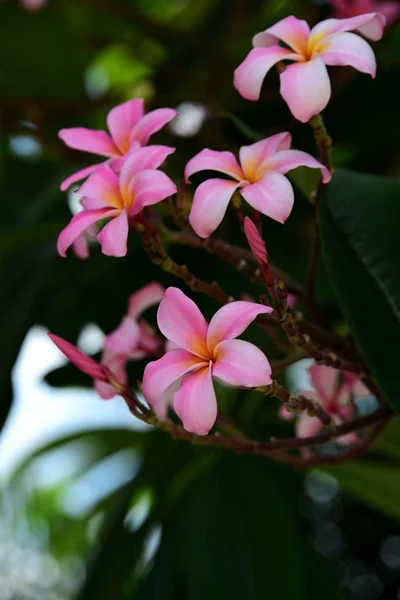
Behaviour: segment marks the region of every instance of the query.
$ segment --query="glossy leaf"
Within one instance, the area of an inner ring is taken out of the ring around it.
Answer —
[[[400,347],[400,237],[397,229],[400,219],[400,185],[396,180],[347,171],[341,171],[335,174],[322,203],[321,214],[321,225],[324,254],[330,278],[346,321],[372,373],[394,409],[400,414],[398,359]]]

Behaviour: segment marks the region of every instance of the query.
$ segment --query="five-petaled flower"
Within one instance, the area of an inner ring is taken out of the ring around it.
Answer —
[[[331,416],[335,424],[339,424],[350,418],[352,411],[351,400],[370,395],[370,393],[363,383],[355,374],[347,372],[342,372],[333,368],[322,365],[314,364],[309,370],[312,384],[314,389],[303,391],[304,395],[320,404],[327,414]],[[302,438],[314,436],[318,433],[322,426],[321,421],[315,417],[311,417],[302,412],[298,417],[296,423],[296,433],[298,437]],[[341,437],[339,441],[344,444],[351,444],[357,439],[356,434],[351,433]],[[294,414],[282,407],[279,413],[282,419],[289,419],[293,418]]]
[[[177,288],[170,287],[166,291],[158,309],[158,326],[167,339],[174,343],[175,349],[170,350],[161,358],[147,365],[144,372],[142,388],[145,399],[153,408],[160,418],[166,418],[170,396],[173,395],[173,408],[182,421],[186,430],[201,435],[207,434],[214,424],[217,416],[217,404],[212,379],[214,377],[232,386],[255,387],[271,384],[271,370],[268,360],[262,351],[251,343],[236,339],[258,315],[271,312],[271,308],[259,304],[243,301],[236,301],[221,307],[208,324],[196,304]],[[181,382],[177,392],[174,384]]]
[[[155,109],[145,115],[143,99],[137,98],[126,102],[113,108],[108,114],[107,123],[110,134],[100,130],[93,130],[81,127],[63,129],[59,132],[59,136],[67,146],[74,149],[88,152],[107,157],[109,163],[113,166],[114,170],[119,171],[127,155],[139,148],[147,145],[151,136],[177,115],[175,110],[168,108]],[[64,192],[70,185],[85,178],[97,170],[102,163],[97,163],[75,173],[62,182],[61,188]]]
[[[160,146],[148,146],[137,150],[125,161],[119,176],[113,171],[109,165],[103,165],[96,170],[79,189],[79,194],[83,195],[81,202],[85,209],[75,215],[67,226],[58,236],[57,249],[61,256],[66,256],[66,251],[76,239],[94,223],[104,219],[111,218],[110,222],[105,225],[97,236],[103,253],[110,256],[125,256],[127,252],[127,240],[129,228],[129,220],[138,215],[145,206],[157,203],[177,192],[176,186],[168,176],[161,171],[157,170],[168,155],[175,151],[172,147]]]
[[[352,17],[364,14],[378,12],[384,15],[388,25],[400,17],[400,2],[397,0],[382,1],[378,0],[331,0],[331,4],[334,10],[334,16],[338,18],[343,18]],[[372,40],[377,39],[380,29],[376,22],[370,20],[370,22],[357,28],[356,30]]]
[[[232,177],[234,181],[217,178],[210,179],[200,184],[195,193],[189,220],[195,232],[201,237],[205,238],[211,235],[221,222],[225,214],[229,201],[238,188],[242,196],[253,208],[283,224],[292,210],[294,199],[293,187],[285,176],[287,172],[300,166],[321,169],[324,184],[328,182],[331,177],[329,170],[307,153],[296,150],[290,150],[291,136],[287,131],[272,136],[248,146],[241,147],[239,154],[240,166],[232,152],[205,149],[193,157],[188,163],[185,170],[186,181],[196,172],[206,170],[218,171]]]
[[[164,289],[159,283],[153,282],[146,285],[130,296],[128,303],[128,311],[119,326],[104,339],[104,348],[101,363],[110,369],[119,381],[127,385],[126,365],[128,361],[140,360],[148,356],[153,356],[161,353],[164,342],[149,324],[144,320],[140,318],[143,312],[160,302],[164,294]],[[95,387],[100,396],[104,399],[109,399],[115,396],[116,392],[112,385],[95,379]]]
[[[264,78],[272,66],[281,61],[288,60],[296,63],[286,67],[280,76],[280,93],[296,119],[305,122],[325,108],[331,96],[330,81],[326,66],[351,66],[360,71],[369,74],[374,78],[376,71],[376,62],[374,54],[368,43],[358,35],[349,32],[369,24],[371,38],[376,40],[381,38],[386,18],[380,13],[370,13],[347,19],[329,19],[321,22],[311,29],[306,21],[289,16],[257,35],[253,39],[253,49],[235,71],[234,78],[234,86],[243,97],[249,100],[258,100]],[[279,40],[284,43],[285,47],[279,45]]]

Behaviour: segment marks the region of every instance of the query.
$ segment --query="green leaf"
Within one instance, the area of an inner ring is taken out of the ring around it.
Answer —
[[[400,220],[400,183],[392,179],[347,171],[339,171],[335,175],[322,202],[320,221],[325,259],[328,271],[341,308],[352,333],[373,375],[395,411],[400,414],[400,404],[398,366],[398,356],[400,348],[400,237],[398,231]]]
[[[342,486],[345,493],[347,493],[357,500],[397,520],[400,520],[400,469],[396,466],[389,466],[379,462],[367,461],[350,462],[338,467],[331,467],[323,469],[336,477]]]
[[[188,600],[216,600],[222,598],[256,600],[263,598],[290,598],[294,600],[309,597],[321,597],[322,591],[314,576],[316,571],[326,566],[308,544],[305,522],[299,512],[298,501],[302,493],[302,478],[295,475],[262,459],[235,457],[224,454],[217,464],[202,474],[181,499],[163,522],[162,541],[145,592],[140,598],[159,600],[181,598]],[[324,575],[326,597],[337,598],[338,586],[331,580],[332,572],[328,570]]]

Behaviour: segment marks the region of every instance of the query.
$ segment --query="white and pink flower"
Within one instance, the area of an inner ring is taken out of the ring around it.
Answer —
[[[306,122],[323,110],[328,103],[331,95],[331,84],[326,66],[351,66],[359,71],[369,74],[374,78],[376,71],[376,60],[370,45],[358,35],[350,32],[367,26],[370,39],[377,40],[382,37],[386,18],[381,13],[369,13],[346,19],[329,19],[321,22],[311,29],[306,21],[289,16],[257,35],[253,39],[253,49],[235,71],[234,78],[234,86],[244,98],[255,101],[259,99],[263,81],[269,70],[279,62],[288,60],[294,63],[286,67],[280,76],[280,92],[294,117],[300,121]]]
[[[120,170],[124,161],[129,154],[139,148],[148,144],[150,137],[176,116],[178,112],[169,108],[159,108],[144,115],[144,103],[142,98],[136,98],[114,107],[108,114],[107,123],[110,133],[100,130],[93,130],[81,127],[61,129],[59,136],[68,147],[106,157],[108,162],[116,171]],[[64,192],[70,185],[85,178],[97,170],[102,163],[97,163],[75,173],[66,179],[60,186]]]
[[[67,249],[90,227],[95,223],[104,219],[111,219],[97,235],[97,239],[101,245],[103,254],[119,257],[125,256],[127,252],[127,241],[129,229],[129,221],[138,215],[145,206],[152,205],[161,201],[177,192],[176,186],[168,176],[158,169],[168,155],[174,152],[174,148],[163,146],[148,146],[137,150],[126,160],[118,176],[110,166],[105,164],[98,168],[79,189],[78,193],[83,196],[81,200],[84,210],[76,214],[58,237],[57,248],[60,255],[65,257]]]
[[[150,363],[145,368],[142,387],[144,397],[161,419],[166,417],[171,397],[173,395],[173,408],[183,423],[186,430],[201,435],[207,434],[214,424],[217,416],[217,403],[212,379],[216,378],[229,385],[245,387],[258,387],[271,383],[271,370],[268,360],[262,351],[251,343],[236,339],[258,315],[272,312],[271,308],[259,304],[243,301],[233,302],[222,307],[214,316],[208,324],[196,304],[177,288],[171,287],[166,290],[158,310],[157,320],[161,332],[175,347],[158,360]]]
[[[237,189],[251,207],[283,224],[290,214],[294,203],[294,191],[285,174],[301,165],[321,170],[324,184],[332,178],[329,170],[310,155],[304,152],[290,149],[291,141],[291,133],[283,132],[272,136],[248,146],[242,147],[239,152],[240,165],[231,152],[204,149],[190,160],[186,166],[185,177],[187,181],[195,173],[206,170],[219,171],[233,179],[212,178],[200,184],[194,194],[193,203],[189,218],[190,223],[197,235],[203,238],[209,237],[222,221],[231,198]]]

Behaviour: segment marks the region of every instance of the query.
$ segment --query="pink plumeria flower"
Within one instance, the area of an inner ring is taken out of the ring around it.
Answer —
[[[164,146],[148,146],[137,150],[127,159],[122,168],[119,176],[107,165],[102,165],[87,180],[78,191],[83,197],[81,201],[85,209],[73,217],[65,229],[60,233],[57,244],[57,248],[60,255],[65,257],[67,250],[76,239],[94,223],[104,219],[112,218],[110,222],[105,225],[97,236],[104,254],[118,257],[125,256],[127,252],[127,240],[129,228],[129,220],[138,215],[145,206],[155,204],[176,193],[177,187],[168,176],[157,169],[165,159],[175,149]]]
[[[271,383],[271,370],[268,360],[261,350],[249,342],[236,339],[259,314],[271,313],[272,309],[262,305],[244,301],[233,302],[222,307],[214,316],[208,325],[196,304],[177,288],[171,287],[166,290],[158,310],[157,320],[159,328],[166,338],[175,344],[175,348],[167,352],[162,358],[147,365],[144,372],[142,388],[145,399],[153,407],[159,418],[165,418],[168,410],[169,394],[173,393],[173,408],[183,423],[186,430],[201,435],[207,434],[214,424],[217,416],[217,402],[212,380],[214,377],[229,385],[248,387],[257,387]],[[183,377],[178,391],[175,384]]]
[[[287,172],[300,166],[321,169],[324,184],[332,178],[329,170],[307,153],[290,149],[291,137],[290,133],[284,132],[272,136],[248,146],[241,147],[239,154],[240,165],[231,152],[204,149],[189,161],[185,170],[186,181],[196,172],[206,170],[219,171],[231,177],[234,181],[217,178],[204,181],[196,190],[189,219],[191,226],[198,235],[203,238],[210,236],[223,220],[229,201],[238,188],[244,198],[253,208],[283,224],[292,210],[294,199],[293,187],[285,176]]]
[[[128,304],[128,312],[118,327],[105,338],[103,355],[101,363],[110,369],[120,382],[127,384],[126,364],[130,361],[140,360],[148,356],[153,356],[161,353],[163,341],[150,325],[144,320],[140,318],[144,311],[160,302],[164,294],[164,288],[159,284],[154,282],[146,285],[130,296]],[[103,399],[110,399],[116,395],[115,389],[110,384],[96,380],[95,389]]]
[[[362,382],[355,374],[346,372],[343,374],[338,370],[327,366],[314,364],[309,370],[314,389],[303,392],[306,397],[314,400],[320,403],[326,413],[330,415],[336,424],[340,424],[347,420],[351,414],[352,410],[350,400],[353,398],[365,397],[371,394]],[[321,421],[315,417],[311,417],[304,413],[300,413],[296,422],[296,433],[298,437],[302,438],[314,436],[319,432],[322,426]],[[347,445],[356,442],[357,436],[352,433],[339,438],[340,442]],[[282,407],[279,413],[281,418],[288,419],[293,418],[294,414]]]
[[[386,23],[389,25],[400,17],[400,2],[395,0],[390,1],[368,0],[331,0],[331,4],[334,9],[334,16],[340,18],[352,17],[364,14],[378,12],[384,15],[386,19]],[[357,28],[358,32],[371,39],[379,39],[379,24],[371,20],[370,22]]]
[[[129,101],[115,107],[108,113],[107,123],[110,134],[100,130],[93,130],[81,127],[63,129],[59,131],[59,136],[67,146],[74,149],[88,152],[107,157],[108,161],[117,172],[122,167],[124,157],[138,148],[147,145],[151,136],[177,115],[175,110],[168,108],[156,109],[144,115],[144,99],[138,98]],[[85,178],[96,170],[103,163],[98,163],[77,172],[66,179],[60,186],[64,192],[70,185]]]
[[[386,17],[378,13],[371,13],[347,19],[329,19],[321,22],[311,29],[306,21],[291,16],[287,17],[253,38],[253,49],[235,71],[234,78],[234,86],[244,98],[255,101],[259,99],[263,81],[270,68],[280,61],[287,60],[295,62],[284,70],[280,76],[280,93],[296,119],[305,122],[322,111],[328,103],[331,95],[330,81],[326,66],[351,66],[359,71],[370,74],[374,79],[376,71],[376,62],[374,54],[368,43],[358,35],[349,32],[367,24],[374,29],[374,41],[382,37]],[[279,40],[284,43],[285,47],[279,45]]]

